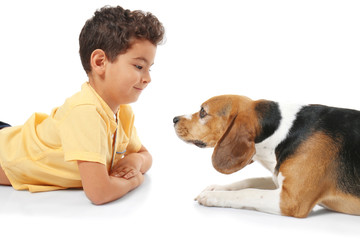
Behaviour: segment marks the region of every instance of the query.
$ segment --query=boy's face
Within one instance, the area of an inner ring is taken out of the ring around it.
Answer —
[[[105,85],[106,93],[102,96],[111,108],[118,107],[122,104],[126,104],[134,102],[137,100],[141,93],[147,86],[151,80],[149,71],[151,66],[153,65],[157,47],[147,40],[135,40],[131,47],[123,54],[118,55],[118,56],[114,62],[108,61],[105,68],[105,81],[103,82]]]

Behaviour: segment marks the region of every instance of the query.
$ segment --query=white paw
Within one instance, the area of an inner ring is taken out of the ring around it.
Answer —
[[[213,184],[215,185],[211,185],[207,187],[203,190],[203,192],[206,191],[225,191],[229,190],[224,186],[220,185]]]
[[[202,191],[195,200],[200,204],[206,206],[210,207],[215,206],[220,206],[220,207],[224,206],[224,202],[223,204],[222,199],[220,192],[212,191]]]

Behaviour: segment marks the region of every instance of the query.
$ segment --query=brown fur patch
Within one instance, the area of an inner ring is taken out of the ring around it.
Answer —
[[[247,97],[234,95],[224,95],[211,98],[202,104],[201,111],[193,114],[191,118],[182,117],[178,118],[175,127],[178,136],[183,140],[201,147],[215,147],[212,159],[214,167],[220,172],[228,174],[237,171],[251,163],[251,159],[255,152],[254,141],[256,135],[259,131],[259,122],[255,110],[256,103]]]
[[[338,149],[334,141],[324,133],[320,132],[316,132],[303,143],[302,143],[293,156],[286,160],[280,167],[279,171],[285,178],[282,187],[280,206],[283,215],[298,217],[306,217],[312,209],[313,207],[324,199],[332,195],[331,186],[335,186],[335,181],[333,172],[335,167],[334,161],[338,152]]]
[[[360,199],[349,194],[346,194],[341,192],[334,187],[333,187],[328,191],[329,193],[321,200],[320,205],[321,205],[331,210],[344,213],[356,215],[360,215]]]
[[[247,127],[253,125],[258,125],[258,121],[254,112],[254,101],[246,97],[233,95],[223,95],[211,98],[202,104],[201,106],[207,114],[204,118],[200,119],[200,112],[197,112],[191,115],[191,119],[181,116],[175,126],[177,135],[184,141],[192,143],[196,141],[200,141],[206,144],[207,147],[214,147],[221,138],[231,123],[235,116],[237,115],[243,119]]]

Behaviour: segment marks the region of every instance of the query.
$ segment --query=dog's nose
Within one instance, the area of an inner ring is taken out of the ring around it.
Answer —
[[[180,118],[181,117],[174,117],[173,122],[175,125],[178,121],[179,123]]]

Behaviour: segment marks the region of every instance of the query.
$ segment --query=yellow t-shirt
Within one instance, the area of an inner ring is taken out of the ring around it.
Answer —
[[[96,162],[106,165],[109,171],[111,163],[115,164],[126,154],[140,151],[141,144],[134,126],[134,115],[129,105],[121,105],[116,117],[110,108],[88,83],[84,83],[81,91],[66,100],[62,106],[54,109],[50,115],[35,113],[21,126],[5,128],[0,131],[0,164],[15,189],[20,190],[28,190],[32,192],[48,191],[52,190],[82,187],[81,180],[76,160]]]

